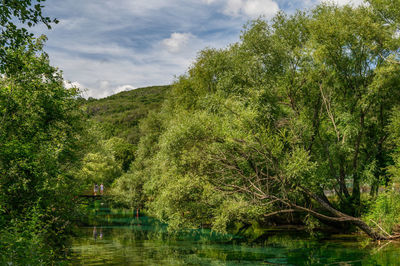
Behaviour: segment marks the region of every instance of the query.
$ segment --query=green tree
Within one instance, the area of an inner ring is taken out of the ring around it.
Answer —
[[[63,245],[63,233],[68,229],[69,222],[76,213],[76,206],[73,199],[79,188],[79,182],[73,174],[79,169],[80,160],[83,155],[85,141],[82,137],[84,129],[82,122],[82,112],[78,104],[79,91],[75,88],[64,88],[62,75],[58,69],[50,66],[48,57],[45,53],[38,54],[42,46],[42,40],[38,39],[32,49],[26,50],[22,47],[15,50],[6,51],[21,59],[18,72],[9,72],[0,78],[0,210],[2,214],[1,225],[2,230],[14,229],[16,233],[14,237],[25,236],[24,243],[32,243],[37,240],[29,238],[37,236],[46,241],[48,249],[39,250],[51,254],[51,249],[57,245]],[[23,225],[34,226],[34,221],[30,219],[39,219],[46,224],[46,229],[40,228],[31,234],[25,234]],[[1,253],[8,254],[7,242],[3,242],[5,246],[0,246]],[[36,260],[33,252],[31,259]],[[10,234],[0,233],[5,236]],[[8,239],[0,239],[1,242]]]
[[[375,197],[379,186],[391,180],[386,168],[394,147],[388,143],[388,128],[393,108],[399,105],[398,64],[391,63],[399,47],[396,37],[396,28],[388,26],[372,6],[351,7],[322,4],[308,13],[299,12],[291,16],[280,13],[270,22],[256,20],[246,26],[239,42],[223,50],[207,49],[200,53],[193,67],[174,84],[171,94],[164,104],[160,114],[163,118],[162,125],[149,144],[152,150],[145,157],[137,156],[135,165],[146,165],[146,171],[142,171],[140,182],[124,183],[133,187],[140,183],[148,209],[160,219],[178,226],[194,226],[210,223],[219,229],[235,220],[248,221],[295,212],[305,212],[323,221],[354,224],[375,239],[395,238],[384,235],[370,227],[358,217],[364,212],[366,203],[361,196],[362,186],[372,186],[371,195]],[[237,216],[231,215],[230,209],[238,212]],[[138,152],[151,149],[140,147]],[[134,167],[133,174],[127,180],[137,175]],[[233,208],[226,208],[227,203],[233,204]]]
[[[115,179],[112,188],[112,193],[116,201],[125,205],[131,208],[140,209],[144,208],[145,204],[148,200],[149,194],[146,195],[143,187],[145,183],[150,183],[149,181],[150,176],[156,176],[152,169],[153,163],[153,156],[159,151],[157,142],[160,135],[163,130],[163,122],[162,115],[158,115],[154,112],[150,112],[148,116],[140,122],[140,131],[142,136],[138,145],[138,149],[135,153],[135,161],[130,165],[130,169],[119,178]]]
[[[18,57],[19,53],[9,53],[8,51],[14,51],[23,48],[36,49],[36,47],[33,36],[26,28],[18,26],[21,24],[31,27],[41,23],[45,24],[50,29],[52,23],[58,23],[57,19],[51,19],[43,14],[43,10],[44,6],[42,4],[46,0],[9,0],[0,2],[0,73],[18,71],[19,65],[23,59]]]
[[[105,140],[99,140],[98,137],[102,133],[95,129],[93,133],[98,134],[92,138],[97,140],[91,146],[83,159],[81,168],[77,174],[82,182],[91,187],[95,183],[104,183],[108,188],[113,182],[113,181],[129,170],[130,165],[134,159],[135,146],[120,138],[115,137]]]

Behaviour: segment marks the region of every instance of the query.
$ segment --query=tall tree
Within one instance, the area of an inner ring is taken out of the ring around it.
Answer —
[[[44,202],[44,206],[50,206],[52,202],[57,202],[57,198],[65,198],[56,191],[63,188],[72,179],[68,174],[73,167],[78,155],[77,148],[80,142],[80,133],[82,129],[81,116],[76,99],[79,91],[74,88],[68,89],[64,88],[61,73],[55,68],[50,66],[47,55],[43,54],[38,56],[36,51],[41,47],[40,39],[35,48],[27,52],[22,48],[11,52],[18,53],[18,57],[24,60],[19,66],[21,71],[1,77],[0,96],[0,171],[1,175],[0,184],[0,202],[10,216],[14,212],[19,212],[35,203],[39,199]]]

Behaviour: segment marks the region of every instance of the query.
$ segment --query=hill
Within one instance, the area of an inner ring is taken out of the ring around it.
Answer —
[[[90,99],[86,102],[87,110],[89,117],[101,123],[103,127],[106,137],[116,136],[126,139],[129,143],[136,144],[140,138],[139,128],[138,126],[141,119],[147,116],[148,112],[154,110],[159,110],[168,90],[172,86],[168,85],[166,86],[155,86],[140,88],[133,90],[121,92],[102,99]]]

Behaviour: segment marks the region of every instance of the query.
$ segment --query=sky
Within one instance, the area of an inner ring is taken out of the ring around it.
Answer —
[[[44,34],[48,37],[44,50],[49,54],[51,64],[60,68],[63,72],[67,87],[73,85],[81,88],[84,97],[102,98],[123,91],[147,86],[171,84],[177,77],[185,73],[194,61],[198,52],[205,48],[223,48],[238,41],[243,25],[250,20],[263,16],[268,19],[281,10],[287,13],[292,13],[297,9],[306,9],[318,4],[321,0],[46,0],[44,14],[60,21],[51,31],[42,26],[35,27],[34,31],[37,35]],[[360,4],[361,0],[333,0],[340,5],[350,3],[355,5]]]

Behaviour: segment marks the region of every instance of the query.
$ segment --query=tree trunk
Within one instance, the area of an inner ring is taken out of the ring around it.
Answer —
[[[400,234],[390,235],[381,228],[379,228],[385,235],[376,231],[365,223],[364,221],[360,219],[343,213],[339,211],[334,208],[323,199],[313,193],[306,188],[300,187],[304,193],[312,198],[319,203],[320,206],[334,215],[335,217],[328,216],[307,208],[291,204],[290,204],[293,209],[295,209],[307,212],[312,215],[316,218],[322,220],[334,222],[348,222],[356,226],[364,232],[371,238],[375,240],[389,240],[400,239]]]

